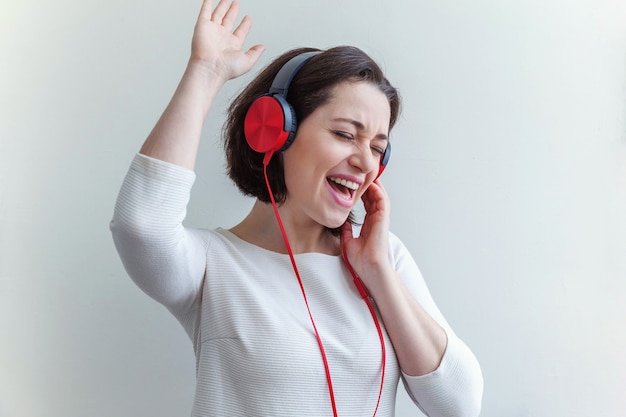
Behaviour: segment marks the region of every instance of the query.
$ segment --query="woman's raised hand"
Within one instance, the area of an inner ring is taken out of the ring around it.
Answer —
[[[262,45],[255,45],[245,53],[242,49],[252,23],[250,17],[244,17],[240,24],[233,30],[239,9],[238,2],[230,0],[221,0],[212,12],[212,0],[204,0],[193,34],[191,56],[184,74],[170,102],[140,150],[142,154],[194,170],[203,125],[212,104],[220,89],[226,81],[244,74],[251,69],[265,49]]]
[[[242,48],[252,24],[252,19],[246,15],[235,29],[234,27],[239,11],[239,2],[231,0],[220,0],[216,7],[212,9],[212,0],[204,0],[193,34],[190,64],[202,66],[211,76],[219,78],[224,82],[230,79],[235,78],[249,71],[254,65],[265,49],[264,45],[256,45],[244,52]]]

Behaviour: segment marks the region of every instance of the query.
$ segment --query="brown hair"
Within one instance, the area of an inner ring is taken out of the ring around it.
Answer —
[[[400,98],[398,92],[389,82],[378,65],[366,54],[358,48],[349,46],[339,46],[321,52],[309,60],[295,76],[291,84],[286,98],[293,108],[297,121],[301,122],[319,107],[330,101],[333,88],[341,82],[368,82],[378,87],[386,96],[390,104],[391,114],[389,124],[390,131],[396,122],[400,111]],[[244,133],[244,121],[247,110],[255,99],[267,93],[276,74],[285,63],[294,56],[307,52],[319,50],[312,48],[299,48],[288,51],[269,64],[234,100],[229,107],[223,131],[228,174],[243,194],[255,197],[266,203],[270,200],[263,173],[263,154],[254,151],[247,143]],[[277,204],[283,203],[288,196],[283,173],[282,155],[278,154],[273,156],[267,167],[268,179]]]

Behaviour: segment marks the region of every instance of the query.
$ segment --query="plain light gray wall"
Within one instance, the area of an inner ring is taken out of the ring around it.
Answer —
[[[442,311],[480,360],[486,382],[482,417],[623,416],[626,408],[626,302],[626,112],[626,4],[621,0],[448,0],[248,1],[241,7],[255,19],[250,42],[269,46],[258,67],[288,48],[304,45],[323,47],[353,43],[377,58],[404,96],[404,114],[393,134],[394,156],[383,179],[393,200],[392,228],[412,250]],[[129,281],[113,248],[108,227],[116,195],[130,161],[165,106],[182,74],[200,1],[139,0],[41,1],[1,0],[0,13],[0,417],[188,416],[194,388],[194,361],[190,342],[169,312],[145,296]],[[231,226],[247,212],[251,202],[239,196],[226,177],[218,136],[226,103],[253,74],[228,84],[207,121],[188,224],[205,227]],[[403,393],[398,400],[398,416],[419,415]]]

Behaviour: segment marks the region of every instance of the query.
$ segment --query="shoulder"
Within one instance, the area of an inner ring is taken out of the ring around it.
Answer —
[[[390,231],[388,239],[389,239],[389,248],[390,256],[394,259],[403,256],[410,255],[408,250],[406,246],[402,240],[394,233]]]
[[[423,280],[419,266],[418,266],[414,256],[407,247],[400,237],[389,231],[389,257],[397,272],[404,278]]]

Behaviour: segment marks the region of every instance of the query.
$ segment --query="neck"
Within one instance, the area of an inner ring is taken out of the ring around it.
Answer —
[[[271,204],[261,202],[257,199],[250,212],[242,222],[230,229],[230,231],[245,241],[278,253],[287,253],[285,242],[277,221]],[[281,210],[280,205],[278,210],[292,250],[294,254],[310,252],[315,252],[336,255],[340,253],[339,239],[331,234],[324,226],[314,222],[299,222],[291,216],[287,210]]]

